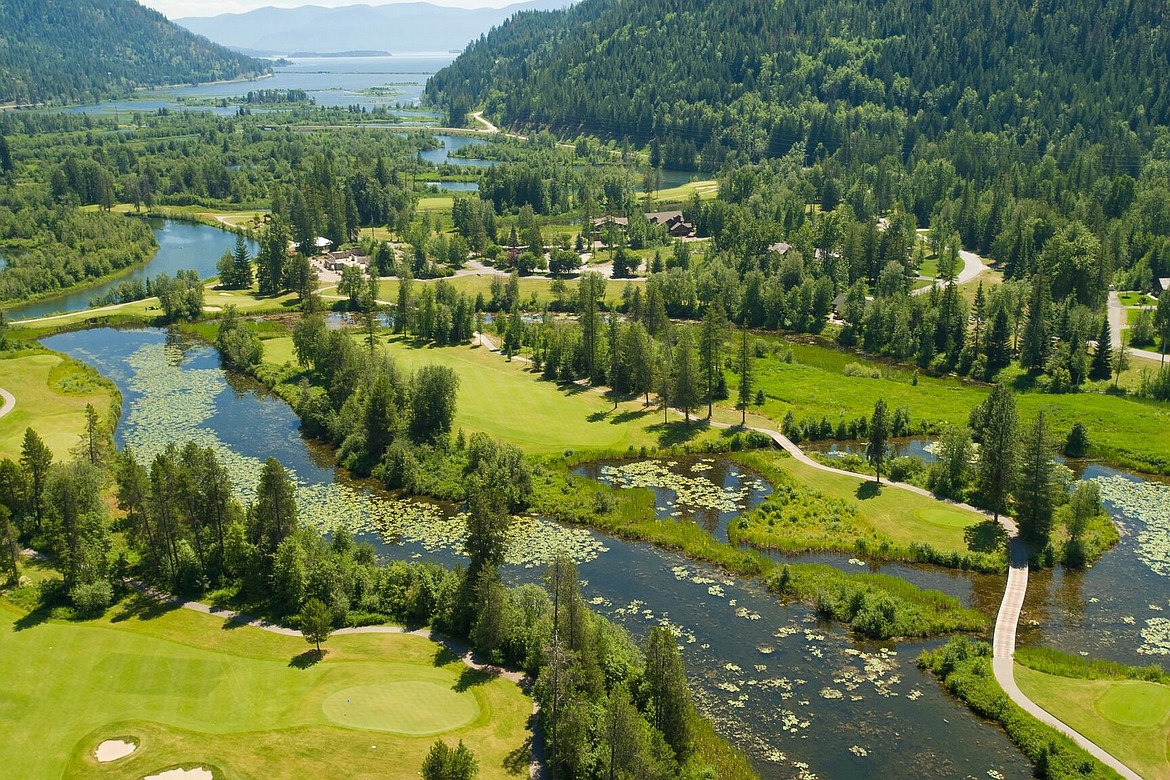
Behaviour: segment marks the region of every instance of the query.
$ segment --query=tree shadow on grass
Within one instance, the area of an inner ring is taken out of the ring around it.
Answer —
[[[326,653],[325,650],[318,650],[314,647],[293,657],[288,664],[289,667],[304,670],[308,669],[322,661]]]
[[[860,500],[865,500],[877,497],[881,492],[881,485],[875,481],[867,480],[859,485],[855,492],[855,496]]]
[[[616,415],[610,420],[611,424],[617,425],[629,423],[645,418],[651,413],[651,409],[647,408],[636,410],[626,410]]]
[[[532,738],[530,734],[524,742],[506,755],[502,763],[506,773],[517,775],[526,775],[528,770],[532,752]]]
[[[607,418],[612,410],[606,409],[608,410],[600,410],[590,414],[586,419],[590,422],[601,422]]]
[[[453,687],[454,691],[462,693],[472,688],[489,682],[496,678],[496,674],[492,671],[464,667],[457,682]]]
[[[699,433],[707,428],[706,422],[693,418],[690,423],[682,421],[674,421],[666,423],[659,423],[651,426],[647,429],[656,435],[660,447],[667,448],[687,443],[696,437]]]
[[[461,660],[461,656],[449,648],[441,645],[435,652],[432,662],[434,667],[442,667]]]
[[[52,609],[45,605],[41,605],[22,616],[13,622],[13,631],[20,632],[33,628],[48,621],[51,617]]]
[[[964,528],[964,539],[969,549],[976,552],[994,552],[1004,548],[1008,538],[1005,530],[999,523],[989,519]]]
[[[574,382],[561,382],[558,386],[561,391],[570,396],[575,396],[587,392],[591,392],[591,388],[589,386],[578,384]]]
[[[168,600],[162,601],[140,593],[132,593],[122,602],[118,611],[111,618],[111,623],[118,623],[133,619],[144,621],[152,620],[160,617],[179,608],[177,604]]]

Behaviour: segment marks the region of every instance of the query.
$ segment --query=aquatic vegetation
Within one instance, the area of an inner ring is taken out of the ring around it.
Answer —
[[[660,515],[681,516],[680,508],[695,510],[709,510],[724,513],[743,511],[747,508],[747,501],[754,491],[766,490],[767,486],[758,479],[744,479],[738,491],[718,485],[700,473],[712,469],[714,461],[710,459],[701,459],[692,465],[689,471],[701,474],[697,476],[687,476],[674,470],[680,465],[677,461],[646,460],[613,465],[603,465],[599,472],[600,480],[614,487],[627,488],[639,487],[672,491],[676,497],[666,506],[659,506],[655,509]]]
[[[230,476],[234,490],[245,503],[253,500],[264,462],[239,453],[222,440],[208,423],[215,416],[217,397],[229,389],[220,368],[191,368],[182,349],[176,344],[142,346],[129,357],[131,402],[123,429],[125,444],[146,464],[170,444],[191,441],[214,450]],[[301,521],[325,534],[343,527],[356,534],[377,533],[387,540],[417,544],[429,552],[443,550],[461,554],[466,533],[466,515],[451,513],[438,504],[402,499],[337,482],[313,484],[291,469]],[[571,528],[534,516],[521,516],[513,519],[506,555],[506,562],[528,568],[544,567],[562,550],[580,564],[608,550],[598,537],[587,529]]]
[[[1151,618],[1146,620],[1146,627],[1141,630],[1141,635],[1144,641],[1142,645],[1138,648],[1137,652],[1144,655],[1170,655],[1170,619],[1162,618]]]
[[[1138,521],[1144,526],[1137,534],[1137,553],[1140,560],[1153,571],[1162,576],[1170,576],[1170,486],[1149,482],[1137,482],[1119,475],[1094,479],[1098,486],[1102,499],[1116,511],[1125,515],[1128,519]]]

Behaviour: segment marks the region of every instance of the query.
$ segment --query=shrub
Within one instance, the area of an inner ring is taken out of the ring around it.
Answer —
[[[76,585],[69,592],[69,597],[79,617],[98,617],[110,606],[113,597],[112,586],[108,580],[100,579],[93,581]]]
[[[877,379],[881,378],[881,374],[880,369],[874,366],[869,366],[854,362],[852,362],[845,365],[843,370],[844,376],[855,377]]]

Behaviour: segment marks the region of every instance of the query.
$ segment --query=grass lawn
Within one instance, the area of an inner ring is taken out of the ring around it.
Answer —
[[[85,407],[91,403],[103,419],[111,407],[116,392],[111,383],[102,380],[96,372],[75,361],[50,353],[34,353],[12,358],[0,360],[0,386],[12,393],[16,400],[15,409],[0,419],[0,458],[19,459],[25,429],[32,426],[51,449],[58,460],[64,460],[78,443],[85,428]]]
[[[469,433],[479,431],[512,443],[528,453],[549,454],[582,449],[620,449],[663,446],[719,436],[722,432],[697,425],[687,426],[672,416],[671,423],[663,427],[661,412],[655,407],[643,407],[641,398],[620,403],[615,411],[612,400],[585,387],[544,381],[522,361],[507,362],[503,356],[479,347],[416,348],[409,342],[396,338],[385,347],[401,366],[413,370],[430,363],[452,367],[460,377],[455,427]],[[265,340],[265,362],[279,364],[295,361],[291,337]]]
[[[778,426],[790,409],[798,421],[826,417],[835,425],[837,420],[871,415],[875,402],[883,397],[891,409],[907,407],[913,422],[966,424],[970,410],[982,402],[991,389],[987,385],[960,381],[954,378],[933,378],[921,373],[915,386],[911,370],[870,362],[856,355],[813,344],[793,344],[793,363],[786,363],[772,357],[755,361],[755,384],[765,392],[765,405],[754,408]],[[1054,437],[1061,442],[1076,421],[1084,423],[1094,446],[1113,460],[1145,470],[1170,471],[1170,404],[1097,393],[1087,392],[1057,395],[1018,392],[1017,399],[1021,420],[1027,423],[1043,408]],[[877,379],[848,377],[843,374],[844,365],[854,362],[881,367],[884,376]],[[727,374],[732,399],[736,396],[737,376]]]
[[[5,681],[0,710],[6,736],[0,743],[0,760],[11,777],[139,778],[174,765],[206,766],[221,778],[334,777],[342,766],[346,777],[415,778],[437,732],[451,743],[463,738],[478,759],[482,779],[527,776],[527,722],[532,704],[514,684],[468,670],[454,655],[428,640],[412,636],[368,634],[330,638],[326,659],[312,664],[304,640],[245,627],[231,628],[221,618],[165,607],[143,599],[114,607],[106,618],[83,623],[43,622],[0,600],[0,675]],[[140,746],[130,757],[100,765],[91,755],[98,744],[108,738],[129,738]]]
[[[666,203],[673,202],[684,202],[689,200],[693,193],[698,193],[701,200],[714,200],[718,194],[718,182],[714,180],[701,180],[687,183],[676,187],[658,190],[655,194],[656,208]]]
[[[1119,300],[1122,306],[1145,306],[1156,305],[1157,301],[1144,293],[1133,291],[1125,291],[1118,294]]]
[[[762,452],[759,456],[770,467],[786,472],[806,487],[857,507],[860,519],[901,548],[906,548],[912,543],[925,543],[940,551],[955,551],[963,554],[973,551],[965,536],[966,529],[983,524],[985,519],[979,514],[888,485],[876,490],[872,478],[867,480],[828,473],[811,467],[783,454]],[[986,552],[985,546],[977,543],[976,550]]]
[[[1021,690],[1038,704],[1108,751],[1148,780],[1165,780],[1170,777],[1170,757],[1166,748],[1170,737],[1170,687],[1155,683],[1132,680],[1089,680],[1050,675],[1018,665],[1014,666],[1016,679]]]

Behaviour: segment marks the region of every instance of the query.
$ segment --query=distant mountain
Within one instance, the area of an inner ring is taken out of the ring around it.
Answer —
[[[127,92],[136,87],[213,81],[260,75],[268,70],[267,64],[217,45],[169,22],[165,17],[133,0],[0,0],[0,103],[84,102]]]
[[[294,8],[266,7],[245,13],[175,19],[176,23],[221,45],[257,53],[286,54],[291,51],[338,52],[369,49],[388,50],[393,53],[462,50],[466,45],[519,11],[557,9],[569,6],[573,0],[534,0],[499,8],[464,9],[439,6],[424,2],[398,3],[382,5],[355,5],[331,8],[310,5]]]

